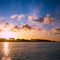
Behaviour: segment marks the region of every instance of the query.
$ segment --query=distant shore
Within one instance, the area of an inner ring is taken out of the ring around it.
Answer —
[[[57,42],[55,41],[50,40],[38,39],[30,39],[32,40],[24,39],[19,39],[9,38],[11,39],[0,38],[0,42]]]

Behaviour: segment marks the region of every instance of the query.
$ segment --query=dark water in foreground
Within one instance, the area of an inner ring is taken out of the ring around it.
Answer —
[[[60,43],[54,42],[0,42],[0,60],[60,60]]]

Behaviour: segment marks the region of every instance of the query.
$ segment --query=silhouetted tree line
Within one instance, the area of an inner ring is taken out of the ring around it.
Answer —
[[[33,39],[29,40],[25,39],[17,39],[11,38],[7,39],[3,38],[0,38],[0,42],[56,42],[54,41],[41,39]]]

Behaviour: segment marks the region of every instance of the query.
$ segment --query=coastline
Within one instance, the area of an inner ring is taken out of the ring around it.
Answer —
[[[30,39],[32,40],[24,39],[19,39],[9,38],[11,39],[0,38],[0,42],[56,42],[58,41],[51,40],[39,39]]]

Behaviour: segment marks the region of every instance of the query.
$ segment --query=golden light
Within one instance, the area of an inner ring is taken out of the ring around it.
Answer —
[[[3,46],[3,51],[4,57],[3,55],[2,60],[11,60],[11,58],[9,56],[9,44],[10,43],[6,42],[3,44],[4,48]]]
[[[13,24],[10,24],[1,26],[0,27],[2,31],[0,31],[0,38],[4,38],[8,39],[11,38],[15,38],[16,36],[15,37],[15,32],[13,31],[11,31],[14,26]]]
[[[15,38],[15,33],[14,32],[4,31],[0,33],[0,37],[3,38],[9,39],[10,38]]]
[[[9,44],[10,43],[6,42],[4,44],[4,50],[3,48],[4,52],[4,55],[7,56],[8,56],[9,50]]]

